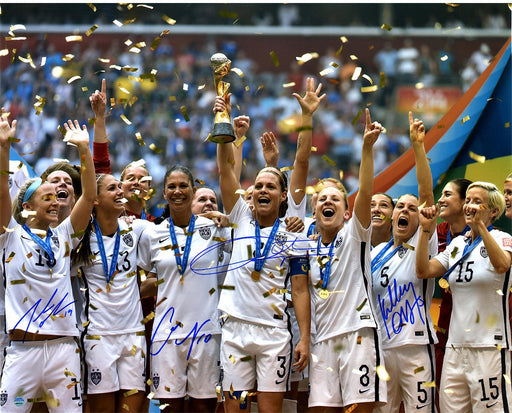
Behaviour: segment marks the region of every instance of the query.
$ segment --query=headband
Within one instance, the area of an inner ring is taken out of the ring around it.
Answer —
[[[34,180],[27,189],[24,195],[22,203],[27,202],[32,196],[36,190],[40,187],[42,183],[42,179],[40,178],[35,178]]]

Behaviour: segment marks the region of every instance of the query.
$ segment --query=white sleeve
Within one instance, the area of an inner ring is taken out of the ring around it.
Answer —
[[[288,192],[287,196],[288,208],[286,213],[286,217],[289,217],[296,216],[303,220],[304,222],[306,214],[306,208],[307,198],[306,194],[299,205],[295,204],[295,203],[292,196],[290,192]]]

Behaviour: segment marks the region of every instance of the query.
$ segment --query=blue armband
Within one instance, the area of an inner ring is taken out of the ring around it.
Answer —
[[[298,275],[308,275],[310,267],[309,263],[309,259],[306,257],[294,257],[290,258],[290,272],[291,276]]]

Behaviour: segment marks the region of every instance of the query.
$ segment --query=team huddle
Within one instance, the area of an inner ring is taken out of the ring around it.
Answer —
[[[168,168],[161,191],[166,207],[161,217],[152,217],[144,208],[150,194],[151,175],[142,161],[129,163],[118,180],[111,174],[106,127],[106,84],[89,98],[95,116],[92,149],[88,129],[71,120],[64,124],[65,141],[78,149],[81,166],[55,164],[38,178],[27,180],[12,197],[8,176],[10,145],[15,140],[16,122],[3,112],[0,122],[0,196],[1,308],[3,364],[0,387],[0,411],[26,412],[43,403],[50,412],[147,412],[150,398],[159,401],[161,411],[176,412],[250,411],[252,399],[260,412],[281,412],[300,383],[307,383],[309,411],[383,412],[509,412],[512,404],[511,319],[511,281],[512,236],[492,226],[503,213],[512,220],[512,174],[506,177],[504,195],[491,183],[456,179],[447,183],[437,204],[434,199],[433,182],[424,145],[425,125],[409,113],[410,139],[415,159],[418,192],[394,198],[374,191],[374,145],[383,129],[366,108],[357,193],[351,210],[343,183],[333,178],[321,181],[309,200],[306,192],[314,115],[325,96],[312,77],[307,79],[305,95],[294,94],[302,112],[294,164],[289,175],[277,167],[278,150],[275,134],[266,131],[260,140],[266,163],[249,189],[241,188],[242,145],[251,122],[247,115],[233,118],[234,142],[217,144],[217,161],[223,212],[218,211],[216,193],[208,187],[198,187],[190,170],[181,164]],[[437,333],[430,312],[436,281],[444,293]],[[230,95],[217,97],[212,111],[231,114]],[[313,213],[306,217],[307,201]]]

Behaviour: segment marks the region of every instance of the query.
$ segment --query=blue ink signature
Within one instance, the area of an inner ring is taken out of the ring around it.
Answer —
[[[286,250],[293,249],[294,253],[293,258],[299,258],[308,256],[307,252],[310,252],[309,257],[311,257],[311,239],[296,238],[290,241],[282,242],[275,241],[266,259],[282,258],[280,265],[289,257],[286,253]],[[190,263],[190,268],[195,274],[202,275],[215,275],[225,273],[228,269],[228,264],[213,266],[209,266],[206,268],[200,268],[198,262],[203,256],[220,247],[225,243],[232,243],[244,240],[254,240],[255,236],[247,236],[238,238],[230,239],[224,242],[220,242],[212,245],[195,256],[192,259]],[[263,258],[253,258],[237,261],[231,260],[229,264],[229,270],[231,271]],[[269,237],[262,237],[262,242],[266,239]],[[304,254],[297,254],[303,250]],[[305,243],[302,247],[298,244]]]
[[[184,328],[183,324],[179,323],[173,323],[173,318],[175,311],[174,307],[170,307],[166,312],[153,332],[151,340],[150,353],[152,356],[159,354],[170,339],[171,335],[179,328]],[[187,339],[191,338],[187,358],[188,361],[194,345],[195,344],[200,344],[201,340],[205,343],[207,343],[212,339],[212,334],[206,334],[202,333],[199,337],[200,332],[204,325],[211,321],[208,319],[199,326],[198,322],[196,322],[192,329],[188,333],[184,339],[175,339],[175,346],[183,345]],[[170,312],[170,316],[168,321],[171,326],[169,334],[164,342],[156,352],[153,352],[152,347],[154,338],[163,322]]]
[[[35,322],[39,320],[39,328],[42,328],[45,323],[50,317],[55,316],[64,317],[73,315],[73,309],[68,307],[72,306],[75,302],[75,300],[64,304],[68,296],[67,292],[58,303],[51,303],[59,290],[55,288],[55,290],[50,298],[39,313],[37,312],[42,301],[42,299],[37,300],[32,306],[19,320],[14,327],[15,330],[21,322],[28,316],[28,321],[25,330],[27,332],[32,322]]]
[[[393,285],[388,285],[389,302],[389,306],[386,306],[385,300],[379,293],[378,298],[379,306],[384,322],[388,339],[391,339],[388,323],[389,319],[391,322],[391,327],[394,334],[399,334],[401,331],[404,324],[408,322],[414,324],[416,319],[414,312],[416,308],[420,320],[425,326],[425,322],[420,308],[425,307],[424,300],[416,294],[413,283],[409,282],[408,284],[397,286],[396,280],[393,280]],[[402,298],[411,290],[414,298],[412,303],[406,299],[404,304],[398,307]]]

